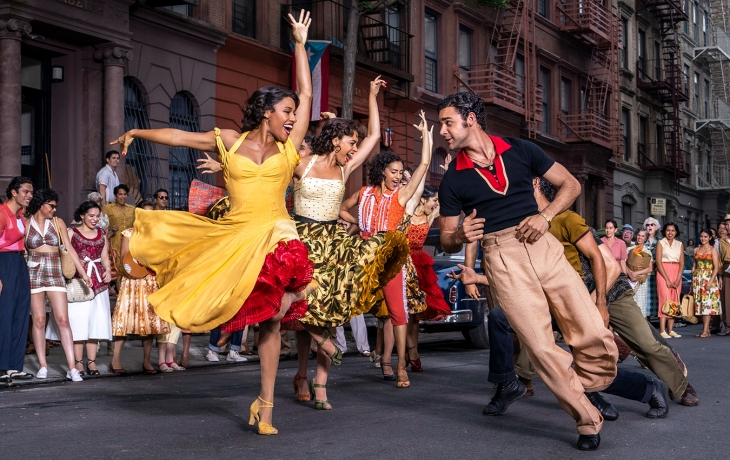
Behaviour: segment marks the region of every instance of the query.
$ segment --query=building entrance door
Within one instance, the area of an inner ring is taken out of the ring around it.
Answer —
[[[50,62],[23,55],[21,69],[21,174],[32,179],[36,189],[49,186],[49,168],[47,163],[50,159],[50,87],[48,75]]]

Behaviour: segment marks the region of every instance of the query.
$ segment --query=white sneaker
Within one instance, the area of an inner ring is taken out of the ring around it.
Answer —
[[[661,337],[665,339],[669,339],[673,337],[672,336],[668,334],[664,331],[663,330],[660,334]]]
[[[207,361],[212,362],[219,362],[219,357],[217,352],[213,352],[215,351],[209,349],[205,358],[206,358]]]
[[[247,358],[244,357],[240,355],[238,351],[232,350],[230,350],[228,354],[226,359],[227,361],[240,362],[248,362]]]
[[[46,379],[47,377],[48,371],[46,367],[41,367],[37,373],[36,376],[37,379]]]
[[[83,380],[81,376],[79,371],[75,368],[73,368],[66,374],[66,378],[75,382],[82,382]]]

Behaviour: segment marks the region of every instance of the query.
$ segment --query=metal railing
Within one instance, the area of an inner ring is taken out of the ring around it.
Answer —
[[[695,186],[699,189],[725,189],[730,188],[730,167],[723,165],[712,165],[708,167],[707,165],[695,165]]]
[[[584,111],[578,112],[561,113],[557,116],[560,123],[559,135],[562,141],[567,142],[592,142],[611,148],[611,132],[612,134],[611,120],[607,117],[600,113],[595,111]]]
[[[410,40],[413,36],[403,29],[375,18],[380,12],[374,15],[362,15],[359,22],[358,33],[358,56],[382,65],[388,66],[403,72],[410,73]],[[347,33],[349,10],[345,5],[334,0],[320,0],[294,5],[281,5],[280,47],[288,53],[291,40],[287,14],[292,13],[296,18],[301,9],[311,8],[312,23],[307,37],[312,40],[324,40],[331,41],[334,47],[343,48]],[[389,12],[383,12],[386,16],[390,15],[394,18],[394,22],[406,23],[406,15]]]
[[[557,0],[556,4],[559,12],[559,25],[562,31],[578,33],[595,33],[603,39],[610,41],[611,39],[612,13],[600,3],[594,0]]]

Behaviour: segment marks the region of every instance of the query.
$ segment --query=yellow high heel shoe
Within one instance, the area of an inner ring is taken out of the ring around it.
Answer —
[[[254,421],[258,422],[258,434],[263,435],[274,435],[278,434],[278,430],[268,423],[260,421],[259,410],[262,408],[274,408],[274,403],[264,400],[259,396],[252,404],[250,407],[250,414],[249,425],[254,425]],[[258,404],[260,400],[262,404]]]

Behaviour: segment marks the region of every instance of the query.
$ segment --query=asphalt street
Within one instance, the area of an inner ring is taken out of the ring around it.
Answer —
[[[605,422],[599,451],[582,453],[573,447],[577,438],[574,422],[562,411],[552,394],[538,379],[535,383],[536,396],[515,402],[504,416],[486,417],[480,412],[495,391],[486,380],[489,350],[471,350],[457,333],[422,345],[423,374],[410,373],[411,389],[397,389],[395,383],[383,381],[379,371],[364,356],[347,355],[342,365],[333,369],[327,390],[333,411],[315,411],[313,403],[298,403],[290,385],[296,370],[296,360],[281,362],[275,394],[274,426],[280,431],[278,436],[260,436],[248,424],[248,407],[258,394],[259,364],[254,362],[191,369],[176,373],[88,379],[82,383],[68,382],[21,386],[0,391],[0,445],[4,454],[26,459],[68,459],[91,458],[120,459],[221,459],[242,457],[250,459],[366,459],[599,458],[652,459],[727,459],[728,412],[730,408],[730,337],[695,338],[700,326],[677,329],[685,337],[671,340],[689,367],[689,379],[700,397],[699,407],[684,407],[672,402],[668,419],[653,420],[643,417],[649,406],[606,395],[622,414],[617,422]],[[631,358],[619,366],[641,371],[638,363]],[[310,379],[314,371],[314,361],[310,361]]]

